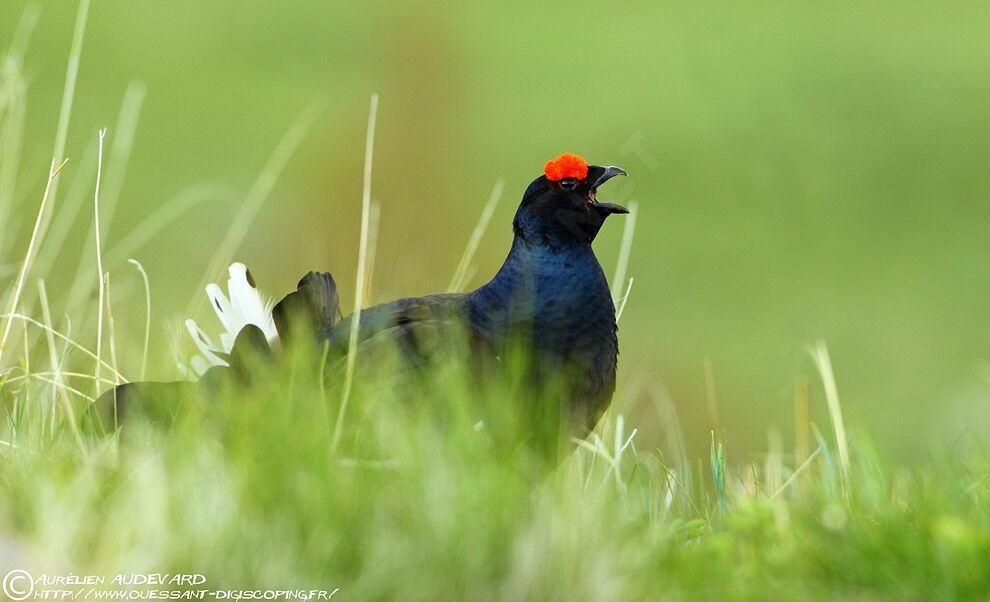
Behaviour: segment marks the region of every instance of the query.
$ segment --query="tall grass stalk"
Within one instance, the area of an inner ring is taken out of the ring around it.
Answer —
[[[371,303],[374,284],[375,265],[378,247],[378,238],[381,213],[381,203],[377,201],[373,200],[370,206],[369,225],[369,237],[367,242],[368,254],[365,271],[366,275],[364,286],[364,298],[366,303]]]
[[[625,281],[636,225],[636,219],[638,211],[638,203],[635,201],[630,201],[628,205],[629,214],[625,216],[625,220],[619,253],[613,277],[611,282],[613,299],[613,303],[617,308],[620,304],[619,297],[621,293],[622,285]]]
[[[90,0],[80,0],[77,13],[69,55],[65,81],[63,91],[52,157],[53,162],[62,160],[65,154],[68,132],[74,103],[74,99],[90,5]],[[52,210],[48,213],[41,212],[42,226],[39,239],[44,239]],[[58,182],[53,182],[51,191],[52,203],[57,197]]]
[[[116,348],[116,333],[112,299],[110,284],[110,275],[107,271],[104,275],[104,281],[103,285],[106,292],[106,309],[108,325],[108,334],[111,363],[113,366],[115,375],[118,371],[118,364]],[[100,378],[95,378],[96,391],[99,393]],[[115,378],[113,385],[120,384]]]
[[[145,86],[139,82],[131,82],[125,92],[115,125],[110,131],[113,135],[107,158],[106,177],[101,186],[100,240],[106,240],[115,215],[132,150],[142,105],[146,93]],[[75,273],[87,276],[75,279],[68,293],[66,307],[78,307],[90,293],[93,281],[102,278],[99,267],[94,265],[88,258],[88,254],[84,252],[80,256]],[[104,266],[104,271],[112,268],[113,264],[107,262]]]
[[[0,337],[0,366],[2,366],[2,358],[6,348],[11,326],[11,317],[17,313],[23,290],[25,280],[35,254],[35,250],[40,241],[40,230],[54,181],[68,161],[67,157],[59,163],[52,161],[45,189],[23,263],[16,282],[9,309],[6,315],[3,333]]]
[[[141,276],[143,285],[145,301],[145,324],[143,336],[141,368],[140,373],[140,380],[145,380],[150,336],[151,320],[151,294],[148,276],[142,264],[138,261],[134,259],[128,259],[128,263],[134,266]]]
[[[797,482],[797,480],[813,463],[822,452],[823,447],[817,447],[814,451],[809,454],[804,460],[792,473],[784,483],[775,491],[771,495],[771,500],[779,496],[792,485]]]
[[[62,362],[60,361],[54,339],[50,331],[46,331],[45,336],[47,343],[49,354],[49,362],[51,375],[59,382],[62,383]],[[37,284],[43,318],[47,327],[52,325],[50,306],[44,281],[43,279],[38,279]],[[59,397],[64,398],[64,407],[68,408],[70,403],[67,397],[65,390],[58,385],[55,392]],[[52,414],[50,422],[51,428],[51,432],[54,433],[55,416],[56,412],[55,404],[52,404]],[[29,378],[26,373],[23,378]]]
[[[103,269],[100,218],[100,186],[102,177],[103,155],[104,141],[106,133],[106,129],[100,129],[99,134],[99,144],[96,183],[94,193],[94,222],[95,254],[98,277],[98,303],[96,349],[96,357],[94,390],[98,392],[101,368],[104,313],[105,291],[105,273]]]
[[[717,389],[716,385],[713,362],[708,358],[705,358],[702,363],[704,374],[706,401],[706,405],[710,428],[718,442],[722,442],[723,433],[718,411]]]
[[[361,313],[364,302],[364,291],[370,232],[371,204],[371,189],[375,131],[379,99],[377,93],[371,95],[366,139],[361,206],[362,212],[358,260],[356,274],[354,307],[352,317],[342,396],[331,442],[331,448],[335,453],[339,443],[347,408],[352,392]]]
[[[84,219],[84,208],[88,207],[96,175],[96,169],[88,169],[91,165],[95,166],[99,139],[95,137],[72,163],[85,167],[63,175],[70,180],[59,203],[58,210],[54,211],[45,238],[45,244],[38,249],[38,255],[33,269],[39,277],[48,279],[54,266],[64,260],[67,250],[66,245],[72,233]],[[78,256],[85,269],[82,273],[75,274],[68,291],[85,284],[87,291],[91,291],[93,281],[96,277],[91,254],[88,249],[70,253],[74,257]],[[87,234],[83,244],[88,246],[92,240]]]
[[[833,427],[839,460],[839,466],[843,486],[848,493],[850,470],[850,459],[849,446],[835,379],[828,350],[824,341],[820,340],[809,350],[822,381],[829,413]]]
[[[634,282],[634,278],[630,276],[625,291],[619,301],[616,311],[616,322],[618,323],[621,319],[630,296]]]
[[[49,353],[53,389],[61,402],[66,418],[65,422],[69,425],[79,451],[85,458],[89,454],[79,430],[72,402],[68,396],[65,379],[66,375],[63,371],[63,362],[59,356],[56,346],[53,332],[50,308],[46,290],[43,279],[38,281],[39,295],[46,328],[45,332]],[[51,422],[51,435],[55,435],[56,412],[53,404]],[[26,358],[30,355],[26,347],[25,352]]]
[[[505,184],[504,179],[498,179],[495,184],[468,242],[447,288],[448,292],[462,292],[467,284],[473,260],[484,234],[489,226],[492,217],[503,195]]]

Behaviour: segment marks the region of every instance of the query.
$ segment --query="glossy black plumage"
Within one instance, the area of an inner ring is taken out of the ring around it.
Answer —
[[[425,368],[440,355],[438,344],[463,344],[476,364],[496,365],[512,345],[525,348],[528,375],[535,387],[552,386],[556,400],[539,397],[549,403],[560,403],[569,414],[570,422],[582,430],[592,428],[609,402],[614,391],[618,352],[615,311],[607,282],[591,244],[608,215],[626,212],[623,208],[596,200],[597,187],[610,178],[626,173],[617,168],[589,166],[587,179],[552,182],[542,175],[527,188],[513,221],[514,240],[502,267],[490,281],[472,292],[401,299],[362,310],[357,340],[359,354],[366,355],[387,347],[414,368]],[[318,347],[327,347],[328,359],[327,374],[332,380],[350,345],[353,315],[337,322],[339,300],[331,275],[310,272],[300,281],[298,290],[281,301],[273,312],[280,336],[284,340],[316,331]],[[233,357],[244,339],[256,342],[250,346],[266,353],[260,333],[239,336]],[[126,385],[118,389],[118,398],[137,397],[141,391]],[[230,360],[232,371],[237,372],[237,358]]]
[[[623,170],[591,166],[586,181],[566,184],[575,186],[570,190],[541,176],[528,187],[513,222],[514,240],[502,267],[490,281],[473,292],[400,299],[362,311],[357,344],[365,346],[392,343],[416,366],[429,361],[438,341],[447,344],[458,342],[470,349],[475,362],[490,364],[507,352],[510,345],[524,346],[533,385],[554,387],[552,396],[543,390],[538,398],[547,403],[561,403],[569,413],[571,422],[580,429],[592,429],[614,393],[618,352],[615,310],[606,279],[591,245],[607,215],[625,212],[624,208],[596,201],[597,186]],[[348,348],[352,316],[322,333],[330,342],[334,357],[341,358]]]

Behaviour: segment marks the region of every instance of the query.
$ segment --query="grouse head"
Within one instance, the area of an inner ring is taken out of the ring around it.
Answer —
[[[517,211],[513,224],[516,235],[531,243],[558,247],[573,244],[591,244],[608,215],[628,213],[627,209],[616,204],[601,202],[597,199],[597,189],[605,182],[616,175],[627,175],[623,169],[613,166],[606,167],[590,165],[582,158],[566,152],[546,163],[544,173],[530,184]]]

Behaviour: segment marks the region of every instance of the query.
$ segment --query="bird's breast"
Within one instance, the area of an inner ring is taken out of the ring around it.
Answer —
[[[593,427],[610,400],[615,387],[618,351],[614,305],[601,267],[589,247],[566,253],[523,248],[516,244],[496,278],[468,296],[468,309],[473,333],[498,353],[507,346],[522,342],[528,347],[533,373],[541,384],[556,387],[569,403],[575,419],[587,428]]]
[[[530,344],[535,352],[592,368],[591,364],[610,365],[613,373],[617,348],[615,334],[615,313],[607,283],[599,263],[591,252],[562,253],[539,250],[509,257],[496,278],[475,293],[473,300],[473,317],[492,340],[498,342],[515,333],[531,333]]]

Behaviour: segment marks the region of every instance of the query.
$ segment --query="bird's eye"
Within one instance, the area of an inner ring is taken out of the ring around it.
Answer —
[[[559,184],[562,189],[567,190],[572,190],[576,188],[578,183],[577,179],[571,178],[565,178],[560,180]]]

